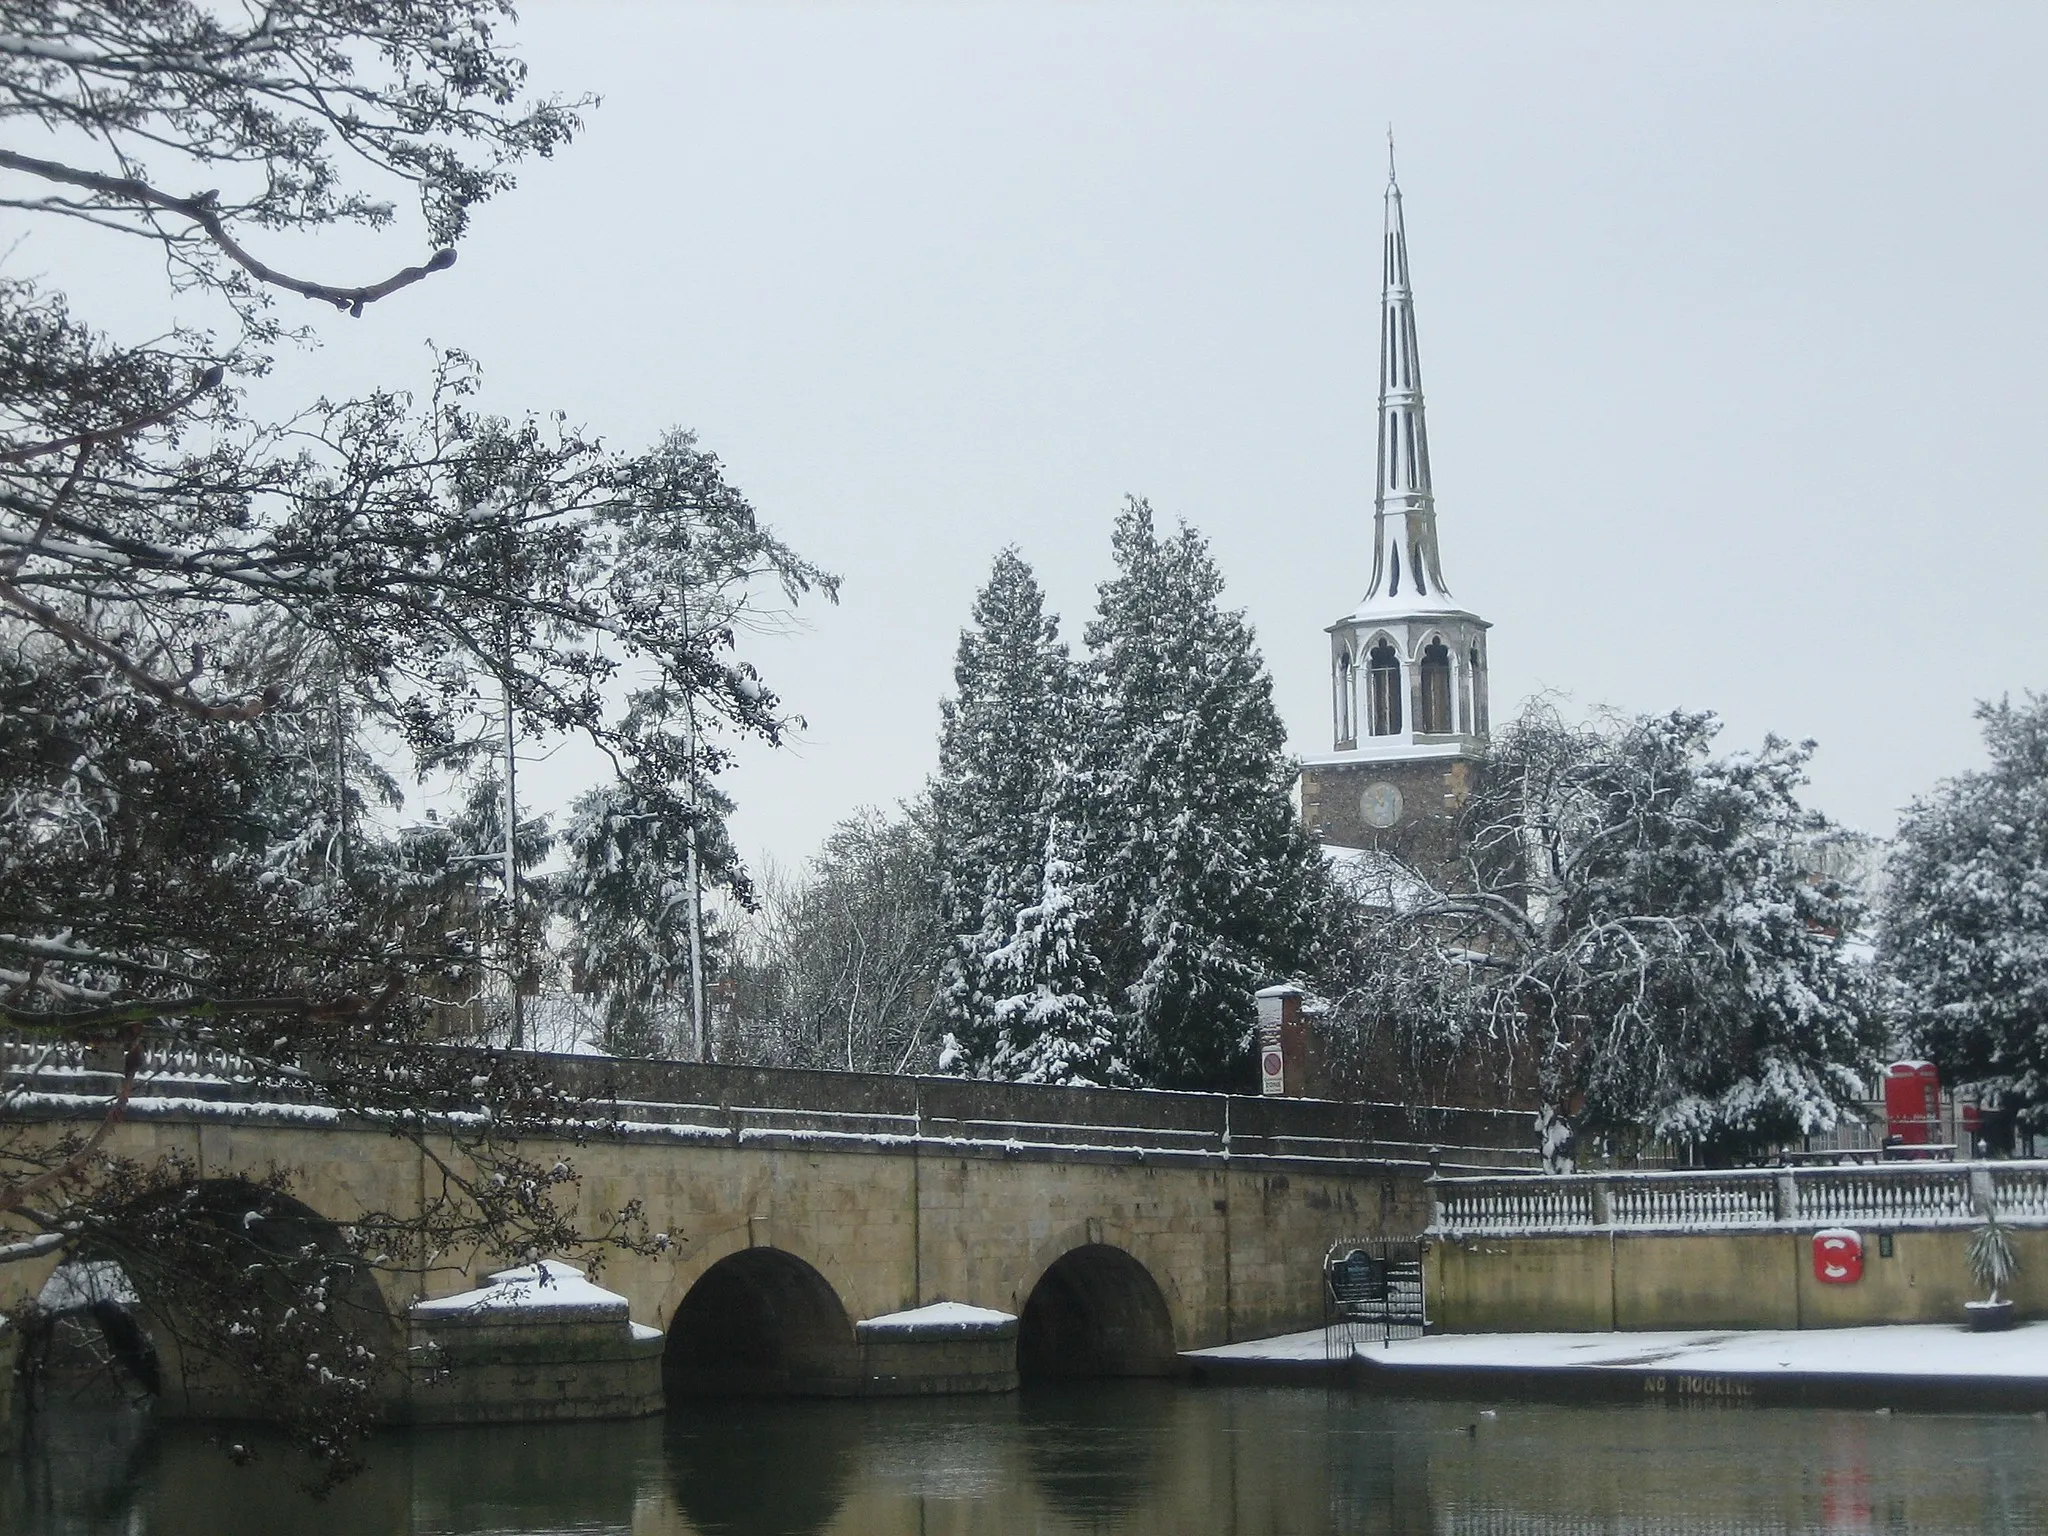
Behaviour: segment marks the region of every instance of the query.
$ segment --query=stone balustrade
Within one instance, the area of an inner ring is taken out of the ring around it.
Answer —
[[[1442,1177],[1431,1180],[1433,1236],[1540,1235],[1604,1231],[1665,1233],[1756,1230],[1787,1226],[1937,1227],[1976,1224],[1988,1208],[2015,1225],[2048,1225],[2048,1162],[1900,1162],[1876,1165],[1797,1167],[1710,1171],[1607,1172],[1558,1176],[1529,1174]]]

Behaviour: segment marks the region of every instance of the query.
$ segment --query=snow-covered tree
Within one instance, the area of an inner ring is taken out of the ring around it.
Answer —
[[[949,939],[939,986],[958,1069],[973,1075],[1007,1075],[1006,1035],[995,1008],[1008,983],[990,980],[990,955],[1012,944],[1020,911],[1041,898],[1048,833],[1070,767],[1075,713],[1073,666],[1030,567],[1013,547],[999,554],[959,642],[954,672],[955,696],[943,702],[939,768],[931,788],[941,919]]]
[[[1119,517],[1112,537],[1117,574],[1099,588],[1098,612],[1087,629],[1085,742],[1074,786],[1082,866],[1096,894],[1096,945],[1124,1024],[1132,1069],[1148,1084],[1196,1088],[1242,1088],[1250,1082],[1256,989],[1300,969],[1314,948],[1323,876],[1317,851],[1300,826],[1289,795],[1294,773],[1267,674],[1243,614],[1221,607],[1222,579],[1203,539],[1185,524],[1171,539],[1159,536],[1149,504],[1132,498]]]
[[[1404,898],[1370,915],[1332,979],[1341,1013],[1395,1037],[1418,1036],[1423,1046],[1490,1050],[1534,1083],[1560,1151],[1567,1119],[1581,1132],[1687,1143],[1720,1160],[1835,1124],[1863,1090],[1882,1042],[1866,969],[1843,950],[1864,917],[1860,896],[1826,873],[1826,849],[1845,835],[1797,799],[1813,746],[1767,738],[1759,752],[1711,756],[1718,725],[1711,715],[1681,713],[1572,726],[1539,704],[1497,738],[1464,814],[1462,870],[1410,870]],[[1384,962],[1403,945],[1429,949],[1430,963],[1404,967]]]
[[[1125,1060],[1121,1022],[1106,1000],[1107,989],[1100,964],[1087,939],[1093,921],[1092,892],[1068,856],[1066,831],[1055,816],[1048,827],[1039,889],[1034,900],[1015,914],[1010,941],[984,955],[983,984],[990,996],[995,1044],[984,1075],[1003,1080],[1083,1086],[1129,1086],[1135,1079]]]
[[[1900,1023],[1912,1047],[1940,1066],[1945,1081],[1974,1087],[1982,1094],[1993,1136],[2048,1131],[2048,696],[2029,694],[2019,706],[2007,701],[1979,706],[1990,766],[1945,781],[1906,810],[1888,866],[1879,933],[1881,958]]]
[[[53,1052],[88,1048],[132,1088],[148,1031],[230,1056],[250,1081],[292,1082],[323,1106],[435,1141],[454,1183],[423,1222],[361,1216],[335,1262],[420,1269],[434,1253],[570,1253],[631,1227],[574,1220],[568,1163],[528,1164],[519,1145],[583,1113],[530,1061],[433,1044],[434,1003],[478,962],[473,867],[434,858],[428,840],[381,836],[361,813],[371,785],[349,743],[372,734],[425,767],[472,766],[495,748],[507,709],[524,736],[578,733],[620,766],[637,795],[665,793],[669,743],[619,708],[622,673],[690,699],[708,736],[779,738],[783,713],[733,652],[757,612],[834,585],[764,529],[714,457],[677,432],[640,453],[611,450],[552,416],[497,417],[475,409],[476,371],[459,353],[443,353],[430,392],[386,390],[275,420],[251,412],[244,390],[288,337],[281,302],[354,318],[424,299],[448,272],[474,206],[510,185],[516,161],[558,149],[577,127],[576,106],[530,94],[500,0],[298,0],[286,5],[69,0],[5,6],[0,23],[0,199],[17,218],[69,219],[165,288],[128,341],[81,319],[55,286],[0,278],[0,1023]],[[193,1222],[137,1220],[138,1202],[176,1214],[202,1195],[198,1170],[169,1156],[140,1167],[112,1163],[91,1136],[29,1123],[0,1090],[0,1266],[85,1248],[189,1289],[187,1350],[259,1376],[307,1450],[341,1470],[368,1397],[356,1367],[310,1374],[276,1320],[209,1298],[301,1296],[304,1280]],[[278,262],[323,262],[320,232],[403,224],[399,199],[417,202],[412,263],[371,281],[333,282]]]
[[[668,1058],[687,1052],[691,1034],[690,831],[695,823],[700,878],[706,888],[747,896],[750,888],[724,829],[732,802],[711,785],[700,786],[698,798],[686,806],[644,797],[633,783],[624,781],[588,789],[575,803],[562,835],[569,862],[548,884],[552,906],[569,924],[564,956],[580,988],[596,996],[603,1013],[599,1045],[610,1054]],[[709,923],[703,933],[707,985],[725,934]]]

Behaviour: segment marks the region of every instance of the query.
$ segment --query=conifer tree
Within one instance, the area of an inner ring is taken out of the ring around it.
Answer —
[[[1077,786],[1085,866],[1096,887],[1098,948],[1125,1019],[1135,1071],[1149,1084],[1196,1088],[1243,1087],[1249,1082],[1256,989],[1301,967],[1312,945],[1323,875],[1316,849],[1298,824],[1289,795],[1293,774],[1265,668],[1243,614],[1221,607],[1222,580],[1204,540],[1185,524],[1170,540],[1159,537],[1149,504],[1134,497],[1120,516],[1112,539],[1118,574],[1101,587],[1098,614],[1087,630],[1087,739]]]
[[[982,956],[984,985],[993,996],[990,1010],[997,1038],[988,1075],[1004,1080],[1077,1086],[1128,1086],[1135,1080],[1125,1060],[1119,1022],[1108,1002],[1101,968],[1086,934],[1092,915],[1092,890],[1069,858],[1068,835],[1056,816],[1050,823],[1043,852],[1041,885],[1035,901],[1016,913],[1014,934],[1007,944]]]
[[[1009,1061],[995,1007],[1010,983],[988,977],[989,957],[1015,940],[1020,911],[1041,900],[1047,835],[1071,753],[1074,696],[1073,667],[1031,568],[1012,547],[1000,552],[973,609],[971,626],[961,634],[955,669],[956,697],[943,703],[939,771],[933,787],[942,919],[948,941],[941,986],[954,1067],[971,1075],[993,1075],[999,1054]]]

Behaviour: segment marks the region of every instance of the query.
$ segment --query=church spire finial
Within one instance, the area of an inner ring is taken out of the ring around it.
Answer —
[[[1384,243],[1377,486],[1375,500],[1375,553],[1367,600],[1438,599],[1448,597],[1438,554],[1421,379],[1401,194],[1395,174],[1392,128],[1390,124]]]

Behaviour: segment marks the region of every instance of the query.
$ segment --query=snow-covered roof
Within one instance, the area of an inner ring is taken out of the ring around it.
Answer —
[[[1425,624],[1445,620],[1463,620],[1486,627],[1492,627],[1448,594],[1428,595],[1405,593],[1397,596],[1369,595],[1349,614],[1338,620],[1328,628],[1367,628],[1384,625],[1391,628],[1411,621]]]
[[[1355,895],[1369,906],[1399,911],[1421,904],[1431,895],[1429,886],[1398,859],[1382,851],[1323,844],[1320,851],[1326,863]]]

